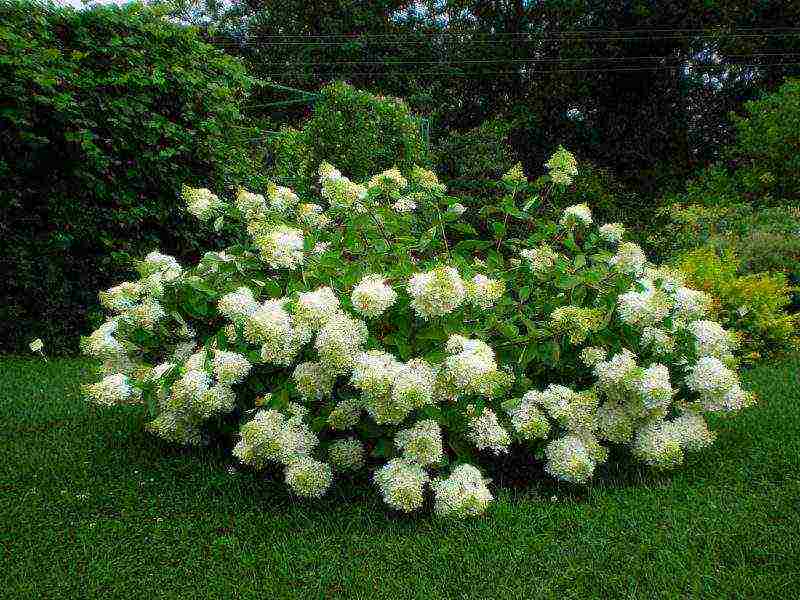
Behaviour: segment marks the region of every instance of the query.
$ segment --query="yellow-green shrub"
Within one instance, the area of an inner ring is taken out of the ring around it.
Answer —
[[[686,275],[688,285],[707,292],[716,299],[716,308],[720,322],[726,327],[741,332],[743,354],[753,359],[791,350],[798,347],[798,316],[787,314],[784,309],[790,302],[792,289],[783,273],[761,273],[737,276],[738,260],[730,251],[720,256],[711,248],[701,248],[686,253],[677,261],[677,265]]]

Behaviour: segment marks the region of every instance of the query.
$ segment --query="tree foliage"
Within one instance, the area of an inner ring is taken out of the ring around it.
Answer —
[[[222,189],[249,179],[254,170],[246,139],[254,135],[241,109],[256,81],[247,74],[240,61],[203,42],[194,30],[171,24],[140,5],[78,11],[16,1],[0,3],[0,188],[0,235],[5,243],[0,269],[5,274],[0,301],[0,349],[23,349],[32,337],[46,337],[54,350],[76,349],[72,337],[86,326],[87,311],[96,306],[95,287],[105,285],[120,268],[130,268],[131,257],[157,246],[183,256],[195,256],[203,234],[176,209],[182,182],[211,183]]]

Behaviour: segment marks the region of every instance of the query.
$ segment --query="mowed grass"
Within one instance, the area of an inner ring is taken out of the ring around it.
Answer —
[[[100,412],[88,409],[80,399],[79,383],[90,378],[90,362],[7,358],[0,361],[0,539],[3,555],[0,598],[365,598],[370,599],[437,598],[789,598],[797,595],[800,552],[800,358],[754,368],[745,377],[762,397],[761,405],[733,418],[713,422],[720,436],[715,447],[667,477],[632,466],[608,472],[588,490],[573,489],[538,480],[526,487],[495,491],[498,497],[486,517],[466,522],[441,521],[428,512],[408,517],[390,513],[367,483],[339,483],[322,502],[294,500],[282,484],[245,471],[229,474],[230,458],[217,451],[188,451],[167,447],[142,432],[142,416],[135,406]]]

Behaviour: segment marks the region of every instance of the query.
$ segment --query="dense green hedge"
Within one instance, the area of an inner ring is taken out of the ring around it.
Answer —
[[[312,116],[299,129],[285,128],[271,142],[272,168],[270,173],[276,180],[305,193],[316,177],[316,170],[321,162],[326,161],[336,165],[341,172],[354,180],[360,180],[382,170],[393,167],[408,169],[416,164],[423,165],[428,164],[426,144],[422,134],[420,120],[412,114],[402,100],[386,97],[378,97],[357,89],[343,82],[334,82],[322,88],[315,102]]]
[[[88,330],[87,316],[96,305],[96,290],[107,287],[133,258],[155,248],[191,258],[205,234],[180,213],[178,195],[182,182],[221,189],[248,178],[253,169],[248,140],[252,136],[240,109],[255,82],[237,61],[201,41],[196,31],[169,23],[142,6],[108,7],[79,11],[49,7],[17,0],[0,2],[0,236],[4,245],[0,266],[3,276],[0,295],[0,351],[20,351],[31,338],[43,337],[50,353],[75,350],[78,334]]]

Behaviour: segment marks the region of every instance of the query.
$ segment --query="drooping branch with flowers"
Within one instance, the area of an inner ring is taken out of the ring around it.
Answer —
[[[86,352],[102,361],[103,380],[85,387],[88,399],[100,406],[140,402],[148,413],[148,431],[172,443],[199,445],[229,434],[234,458],[256,469],[281,464],[291,492],[304,497],[324,496],[335,478],[370,468],[375,485],[389,507],[406,512],[420,509],[431,492],[436,514],[459,517],[482,514],[493,497],[480,467],[494,455],[519,451],[539,460],[553,477],[580,485],[589,481],[612,445],[628,448],[634,457],[655,468],[672,468],[715,441],[705,415],[735,412],[755,401],[740,385],[735,355],[737,337],[713,320],[714,302],[707,294],[684,287],[680,272],[650,264],[619,222],[596,226],[590,208],[581,204],[566,208],[558,224],[538,218],[536,208],[554,187],[567,187],[579,168],[573,156],[561,147],[546,165],[549,173],[530,183],[518,165],[497,182],[505,191],[502,221],[491,223],[492,239],[486,239],[464,218],[466,208],[448,194],[434,173],[418,167],[405,174],[393,168],[357,184],[325,162],[319,168],[318,198],[301,198],[288,188],[272,185],[262,194],[242,190],[229,202],[206,189],[183,188],[188,213],[221,231],[234,227],[243,233],[226,251],[208,253],[190,269],[154,250],[138,264],[140,279],[121,283],[99,295],[110,318],[84,341]]]

